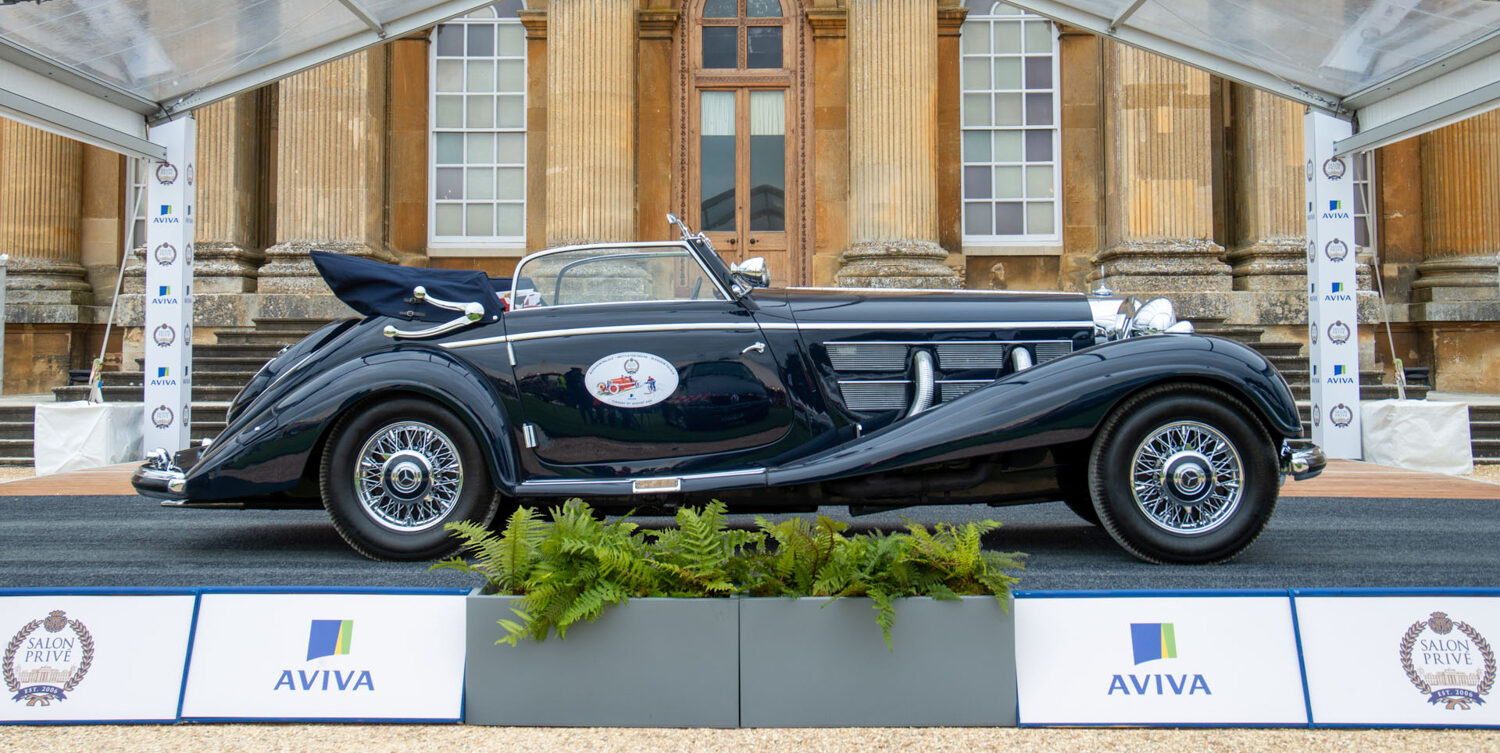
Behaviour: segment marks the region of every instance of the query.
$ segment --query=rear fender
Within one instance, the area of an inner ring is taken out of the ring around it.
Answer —
[[[299,384],[278,391],[274,398],[257,401],[242,419],[237,419],[232,431],[220,436],[186,474],[185,497],[190,500],[209,500],[287,492],[297,486],[317,458],[311,456],[340,417],[358,404],[386,395],[413,394],[433,400],[460,417],[484,447],[496,485],[505,489],[516,481],[514,443],[499,397],[480,371],[441,349],[406,348],[357,357],[308,377]]]
[[[1127,339],[1096,346],[1006,377],[990,385],[874,432],[856,441],[773,470],[768,475],[771,486],[832,480],[1091,439],[1107,413],[1129,395],[1152,385],[1173,381],[1217,386],[1246,403],[1272,436],[1298,437],[1302,431],[1291,393],[1269,362],[1253,350],[1232,341],[1200,336],[1169,335]]]

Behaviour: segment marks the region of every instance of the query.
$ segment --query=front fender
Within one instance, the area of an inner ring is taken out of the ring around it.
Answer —
[[[315,448],[343,413],[362,401],[395,392],[423,395],[451,410],[465,422],[488,453],[491,470],[497,486],[509,487],[516,478],[514,447],[499,398],[488,379],[476,368],[442,349],[418,346],[361,355],[301,377],[301,381],[251,405],[210,447],[187,473],[182,496],[190,500],[210,500],[271,494],[292,490],[301,482]]]
[[[1293,397],[1273,366],[1256,351],[1234,342],[1212,337],[1170,335],[1127,339],[1092,347],[1014,374],[913,417],[900,420],[857,441],[770,471],[769,482],[774,486],[831,480],[1090,439],[1110,410],[1129,395],[1154,384],[1176,381],[1214,385],[1245,401],[1272,434],[1300,437],[1301,427]]]

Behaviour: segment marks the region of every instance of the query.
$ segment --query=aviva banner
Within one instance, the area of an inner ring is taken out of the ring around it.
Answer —
[[[1287,595],[1163,596],[1152,595],[1096,597],[1079,594],[1016,594],[1016,651],[1020,724],[1025,725],[1307,725],[1308,719],[1290,603]]]
[[[1500,597],[1491,596],[1308,594],[1298,591],[1295,599],[1306,666],[1310,702],[1317,725],[1463,727],[1500,725],[1500,694],[1496,694],[1497,662],[1493,641],[1500,640]]]
[[[317,720],[458,721],[461,715],[464,657],[465,608],[463,595],[411,594],[299,593],[288,594],[204,593],[200,607],[195,640],[185,690],[182,714],[184,720]]]
[[[194,593],[106,595],[52,594],[24,595],[0,592],[0,676],[4,686],[0,695],[0,723],[123,722],[175,722],[193,615]]]
[[[195,121],[191,115],[151,127],[151,140],[166,147],[168,161],[148,163],[146,215],[144,320],[146,337],[145,358],[143,449],[147,452],[160,447],[172,452],[189,446],[190,426],[193,301],[192,293],[195,219]]]

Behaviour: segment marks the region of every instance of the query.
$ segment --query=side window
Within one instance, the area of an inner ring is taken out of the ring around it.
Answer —
[[[679,246],[588,248],[548,253],[524,260],[515,273],[517,291],[536,290],[535,305],[549,306],[657,301],[706,300],[726,300],[724,293],[693,255]]]
[[[1355,244],[1359,252],[1373,251],[1376,243],[1376,211],[1373,181],[1374,169],[1374,150],[1354,154],[1351,159],[1353,169],[1354,191]]]
[[[961,30],[963,105],[963,221],[965,242],[991,245],[1060,243],[1059,137],[1058,42],[1053,22],[1003,3],[970,0],[971,11]]]
[[[516,16],[521,0],[508,0],[436,26],[432,47],[430,122],[431,130],[429,240],[434,248],[523,248],[525,241],[526,131],[526,44],[524,30]]]

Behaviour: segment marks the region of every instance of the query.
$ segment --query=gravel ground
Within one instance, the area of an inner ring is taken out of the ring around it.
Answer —
[[[660,729],[549,729],[446,726],[286,725],[184,725],[171,727],[80,726],[76,727],[0,727],[0,752],[33,753],[40,751],[148,751],[177,750],[268,753],[347,751],[430,753],[434,751],[528,753],[607,751],[611,753],[729,751],[803,753],[909,751],[925,753],[1096,751],[1242,753],[1462,751],[1466,753],[1500,752],[1500,730],[1372,730],[1236,729],[1212,730],[943,728],[925,729],[770,729],[742,730]]]

